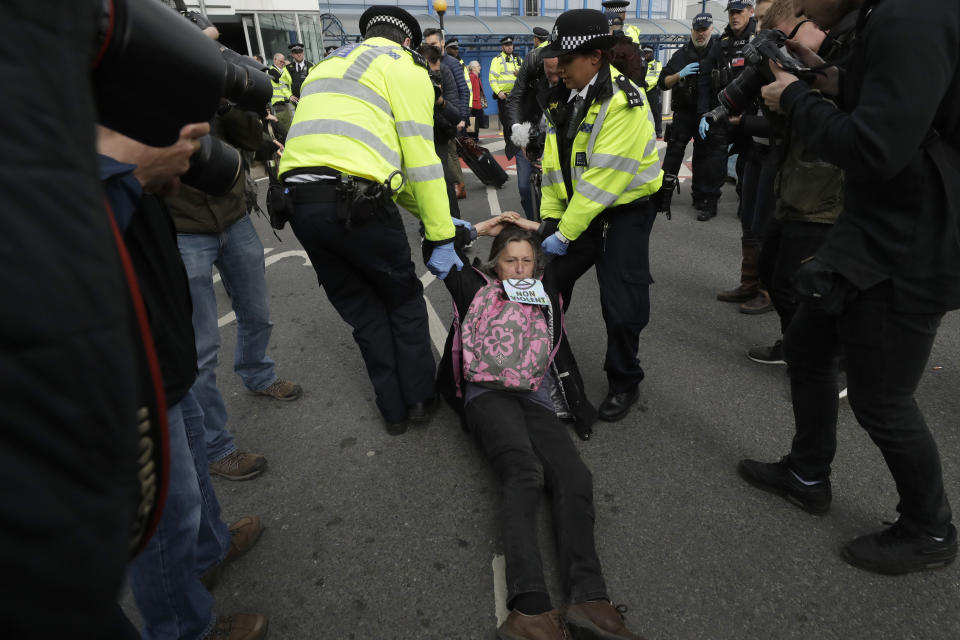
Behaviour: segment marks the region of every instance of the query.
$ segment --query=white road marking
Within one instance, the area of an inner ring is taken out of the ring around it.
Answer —
[[[488,203],[490,207],[490,216],[495,217],[501,215],[502,212],[500,206],[497,193],[497,189],[491,185],[486,187]]]
[[[498,628],[506,620],[508,613],[506,599],[507,592],[505,576],[505,557],[502,555],[494,555],[492,562],[495,602],[495,613]]]
[[[499,140],[495,140],[482,146],[489,150],[492,153],[504,149],[506,144],[505,140],[501,139]]]

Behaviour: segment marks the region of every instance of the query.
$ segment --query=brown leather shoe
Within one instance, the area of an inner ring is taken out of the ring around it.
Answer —
[[[455,190],[457,199],[465,199],[467,196],[465,189],[465,184],[461,182],[455,184]]]
[[[498,640],[572,640],[559,610],[555,609],[538,615],[525,615],[515,610],[510,613],[506,621],[498,628],[497,635]]]
[[[753,315],[757,315],[769,312],[774,310],[774,306],[767,291],[760,289],[755,297],[749,301],[740,305],[740,312],[746,314]]]
[[[225,457],[208,465],[210,474],[237,481],[250,479],[262,474],[266,467],[266,459],[263,455],[236,450]]]
[[[231,537],[231,543],[227,553],[223,560],[203,573],[200,580],[208,590],[212,590],[219,580],[223,570],[226,566],[246,553],[256,544],[263,530],[261,520],[257,515],[246,516],[229,526]]]
[[[267,637],[268,623],[267,618],[261,614],[237,614],[230,616],[218,616],[213,631],[207,636],[207,640],[260,640]]]
[[[296,400],[301,397],[303,392],[301,386],[284,379],[279,378],[263,390],[255,392],[255,395],[263,395],[281,401],[291,401]]]
[[[563,614],[574,637],[578,640],[643,640],[642,637],[632,632],[627,628],[621,611],[624,607],[615,607],[609,602],[604,600],[577,603],[567,605]]]
[[[718,292],[717,300],[724,302],[730,302],[743,303],[749,301],[755,297],[759,289],[759,274],[758,269],[760,249],[760,245],[758,241],[751,239],[742,239],[741,283],[735,288]]]

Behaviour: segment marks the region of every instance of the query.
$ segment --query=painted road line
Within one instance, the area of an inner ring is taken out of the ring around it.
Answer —
[[[487,193],[487,198],[490,209],[490,216],[494,217],[498,216],[502,213],[499,202],[496,187],[491,185],[486,187]]]
[[[505,555],[494,555],[492,562],[495,603],[495,614],[497,622],[497,627],[503,624],[508,615],[506,598],[507,594],[507,590],[505,576]]]

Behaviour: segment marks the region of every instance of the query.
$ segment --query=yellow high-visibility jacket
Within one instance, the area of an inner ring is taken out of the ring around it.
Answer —
[[[635,43],[640,44],[640,31],[636,26],[629,24],[624,23],[623,28],[623,33]]]
[[[512,91],[516,81],[518,71],[523,59],[516,55],[511,55],[509,58],[502,52],[492,60],[488,77],[488,83],[492,90],[495,98],[501,91],[508,94]]]
[[[470,79],[469,70],[467,64],[461,59],[457,59],[461,66],[466,84],[469,91],[469,105],[472,110],[473,98],[474,95],[473,90],[472,83]]]
[[[273,89],[273,94],[271,100],[271,105],[291,98],[292,92],[289,74],[285,67],[281,73],[279,81],[273,79],[273,76],[270,76],[271,82]],[[286,82],[283,80],[286,76]]]
[[[287,139],[279,170],[281,177],[291,171],[316,167],[329,167],[344,173],[382,183],[397,170],[406,178],[403,187],[395,197],[397,203],[422,220],[427,240],[440,242],[452,239],[454,235],[442,165],[435,152],[433,137],[433,115],[434,91],[425,66],[419,55],[388,39],[377,37],[341,48],[314,66],[301,88],[301,96]],[[391,184],[394,189],[400,185],[400,178],[394,175]]]
[[[657,59],[655,58],[648,63],[645,79],[646,84],[645,88],[648,92],[656,88],[662,69],[662,63]]]
[[[577,239],[595,217],[608,208],[622,205],[656,194],[663,180],[656,145],[655,125],[644,92],[612,67],[600,71],[596,96],[586,108],[586,112],[574,138],[570,157],[559,158],[556,128],[552,116],[558,103],[550,104],[545,112],[549,121],[543,159],[541,218],[559,219],[559,231],[571,241]],[[569,163],[573,194],[569,200],[560,163]],[[564,102],[568,99],[569,91],[562,89],[552,94]]]

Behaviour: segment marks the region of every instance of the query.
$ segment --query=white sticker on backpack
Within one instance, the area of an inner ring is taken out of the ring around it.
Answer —
[[[541,280],[530,278],[525,279],[508,279],[503,281],[504,290],[511,301],[524,304],[535,305],[548,306],[550,302],[544,288]]]

